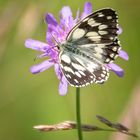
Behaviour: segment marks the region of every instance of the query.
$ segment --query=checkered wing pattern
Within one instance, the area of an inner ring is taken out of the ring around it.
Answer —
[[[89,84],[94,82],[97,83],[102,83],[108,79],[109,75],[109,71],[105,64],[111,63],[117,58],[119,50],[121,49],[118,39],[118,29],[119,31],[118,22],[118,17],[115,11],[111,9],[107,8],[95,12],[91,14],[78,23],[69,33],[66,39],[66,42],[62,44],[62,48],[63,48],[59,55],[60,61],[60,65],[63,73],[70,84],[77,87],[85,86]]]

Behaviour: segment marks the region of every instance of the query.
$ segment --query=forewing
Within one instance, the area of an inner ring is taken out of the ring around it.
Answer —
[[[119,44],[118,37],[118,29],[119,31],[118,22],[118,17],[115,11],[111,9],[107,8],[109,9],[105,8],[107,9],[103,9],[91,14],[78,23],[70,32],[67,37],[67,41],[72,43],[83,52],[89,52],[92,58],[93,57],[94,57],[103,63],[110,63],[114,61],[117,58],[118,54],[118,53],[121,48]]]
[[[72,54],[64,51],[64,52],[61,53],[59,57],[60,57],[60,64],[62,71],[70,85],[78,87],[82,87],[92,83],[94,82],[97,83],[102,83],[107,80],[109,76],[108,69],[96,61],[95,60],[91,61],[89,58],[83,57],[80,55],[76,54]]]

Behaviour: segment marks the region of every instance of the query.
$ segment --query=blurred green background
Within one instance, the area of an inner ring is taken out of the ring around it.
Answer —
[[[45,133],[41,133],[33,129],[33,125],[44,124],[53,124],[61,122],[65,120],[75,120],[75,88],[69,86],[68,94],[65,96],[60,96],[58,92],[58,86],[59,82],[57,79],[53,68],[37,75],[32,75],[29,70],[31,66],[42,61],[39,60],[34,63],[34,59],[38,52],[30,50],[24,47],[24,43],[27,38],[31,38],[39,40],[45,41],[45,37],[47,26],[44,22],[44,17],[47,12],[53,13],[57,19],[60,9],[65,5],[69,5],[74,13],[74,17],[78,7],[82,12],[85,1],[81,0],[74,1],[70,0],[36,0],[32,1],[24,0],[25,1],[17,0],[0,0],[0,140],[57,140],[62,139],[73,140],[77,140],[77,131],[74,130],[70,131],[53,132]],[[139,84],[140,70],[140,47],[139,43],[140,33],[140,0],[93,0],[92,2],[94,11],[100,8],[109,7],[116,9],[119,15],[119,22],[123,29],[123,33],[120,38],[123,49],[128,52],[131,59],[127,62],[119,58],[116,62],[118,64],[125,70],[125,76],[122,78],[117,77],[114,73],[111,72],[109,80],[103,85],[98,85],[94,84],[90,86],[81,89],[81,108],[82,122],[102,126],[104,125],[97,121],[95,116],[98,114],[106,117],[114,121],[118,122],[132,98],[135,87]],[[96,132],[92,133],[84,133],[84,140],[97,139],[101,140],[110,139],[112,134],[107,132]],[[137,131],[140,127],[140,122],[130,129]],[[135,139],[129,137],[127,139]]]

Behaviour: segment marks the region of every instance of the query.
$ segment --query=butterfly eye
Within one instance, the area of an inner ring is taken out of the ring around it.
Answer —
[[[58,50],[60,51],[60,47],[58,45],[55,46],[57,49]]]

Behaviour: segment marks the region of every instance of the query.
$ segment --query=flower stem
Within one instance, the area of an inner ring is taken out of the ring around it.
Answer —
[[[78,136],[79,140],[83,140],[82,134],[81,121],[80,107],[80,88],[76,88],[76,112],[77,124]]]

